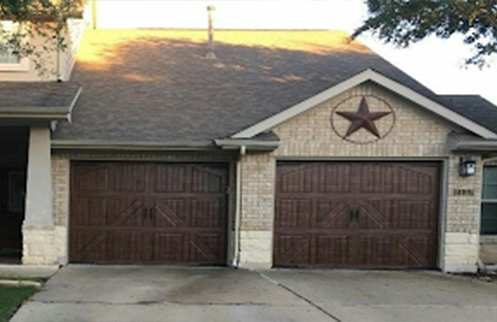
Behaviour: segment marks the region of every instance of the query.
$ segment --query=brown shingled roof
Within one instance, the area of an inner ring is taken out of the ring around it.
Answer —
[[[61,124],[54,135],[56,140],[90,140],[123,142],[210,142],[215,139],[224,138],[321,92],[367,69],[371,68],[392,79],[432,99],[439,98],[434,93],[358,42],[347,42],[347,34],[340,32],[316,31],[216,31],[215,42],[216,59],[206,59],[206,31],[176,30],[87,30],[81,48],[72,79],[82,84],[84,90],[73,112],[73,123]]]

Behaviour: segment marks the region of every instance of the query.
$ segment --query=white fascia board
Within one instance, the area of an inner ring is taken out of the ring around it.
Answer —
[[[52,149],[57,150],[65,150],[69,149],[74,150],[113,150],[121,151],[119,150],[128,151],[160,151],[183,150],[193,151],[204,150],[212,150],[217,149],[209,142],[178,142],[167,144],[163,142],[141,142],[137,141],[121,142],[98,140],[84,140],[80,141],[66,140],[52,140],[51,143]]]
[[[34,120],[67,120],[68,118],[68,114],[66,113],[44,113],[46,114],[38,113],[9,113],[1,112],[0,110],[0,119],[11,119]]]
[[[74,98],[73,99],[69,108],[69,112],[67,115],[67,121],[69,121],[69,123],[72,123],[72,112],[82,92],[82,87],[79,87],[79,88]]]
[[[486,139],[497,139],[497,134],[478,124],[432,100],[399,83],[392,80],[376,72],[372,71],[374,76],[371,80],[417,104],[438,115]]]
[[[231,138],[249,138],[268,130],[279,124],[300,114],[330,99],[367,81],[372,81],[423,107],[432,112],[486,139],[497,139],[497,134],[474,122],[429,99],[413,90],[370,69],[368,69],[312,97],[258,123],[247,128],[231,136]]]

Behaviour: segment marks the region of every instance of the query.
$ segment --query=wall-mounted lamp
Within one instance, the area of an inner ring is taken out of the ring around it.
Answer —
[[[472,176],[476,174],[476,161],[475,161],[468,159],[463,159],[461,156],[459,166],[459,175],[463,177],[465,177]]]

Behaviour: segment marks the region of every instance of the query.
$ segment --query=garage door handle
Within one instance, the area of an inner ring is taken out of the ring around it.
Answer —
[[[154,206],[153,208],[150,208],[149,211],[149,219],[152,220],[155,215],[156,211]]]
[[[359,217],[359,210],[357,209],[352,209],[351,211],[350,209],[349,216],[349,220],[352,221],[358,221]]]

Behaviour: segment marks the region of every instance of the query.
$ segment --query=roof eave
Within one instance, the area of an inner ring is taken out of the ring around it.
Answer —
[[[248,151],[271,152],[277,149],[280,145],[280,141],[266,141],[251,139],[220,139],[214,141],[217,146],[225,150],[238,150],[243,147]]]
[[[497,153],[497,140],[493,140],[491,141],[482,142],[478,141],[464,141],[450,144],[451,151],[456,152],[488,152]]]
[[[62,112],[63,113],[51,111],[49,112],[45,111],[41,111],[33,109],[33,111],[18,111],[14,110],[0,110],[0,119],[9,119],[32,120],[42,120],[53,121],[70,120],[70,111]]]
[[[461,136],[454,134],[449,136],[448,143],[449,149],[453,152],[464,152],[487,153],[497,153],[497,140],[487,140],[478,138],[473,136],[461,135]]]
[[[68,106],[47,106],[43,107],[29,106],[16,106],[0,107],[0,119],[36,120],[59,121],[71,121],[71,117],[72,111],[76,103],[80,96],[82,91],[82,87],[79,87],[71,102]]]
[[[139,151],[143,152],[160,151],[208,151],[219,150],[211,142],[177,142],[173,143],[155,142],[126,142],[104,141],[91,140],[85,141],[53,140],[52,141],[52,150],[75,150],[116,151]]]

